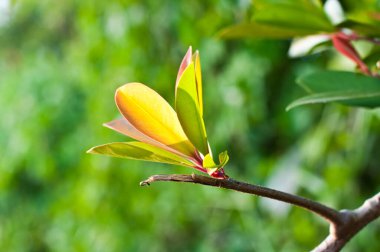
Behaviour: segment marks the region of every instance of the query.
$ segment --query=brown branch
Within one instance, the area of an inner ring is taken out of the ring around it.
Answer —
[[[338,211],[322,204],[302,197],[260,186],[237,181],[230,178],[222,180],[194,174],[188,175],[173,174],[171,175],[154,175],[139,183],[141,187],[157,181],[168,181],[192,183],[224,188],[277,200],[301,207],[321,216],[330,222],[330,233],[323,242],[318,245],[312,252],[339,252],[345,244],[362,229],[368,224],[380,216],[380,193],[365,201],[363,205],[354,210],[344,210]]]
[[[255,195],[273,199],[292,204],[306,209],[328,220],[332,226],[339,226],[344,221],[340,212],[336,210],[319,203],[302,197],[287,193],[268,188],[262,186],[254,185],[234,180],[230,178],[226,179],[217,179],[196,174],[188,175],[173,174],[171,175],[155,175],[140,183],[141,186],[148,185],[153,182],[160,181],[164,181],[185,182],[205,185],[224,188]]]
[[[343,222],[339,225],[335,226],[331,226],[330,233],[323,242],[318,245],[312,252],[334,252],[338,251],[355,235],[368,224],[376,219],[380,216],[380,192],[374,196],[366,200],[363,205],[358,208],[354,210],[344,210],[340,211],[342,218]]]

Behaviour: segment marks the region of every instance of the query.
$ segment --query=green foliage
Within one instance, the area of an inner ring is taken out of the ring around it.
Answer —
[[[318,1],[304,0],[259,0],[254,2],[253,8],[254,13],[253,20],[259,23],[274,25],[274,26],[281,27],[306,30],[307,31],[314,31],[314,33],[322,31],[327,32],[331,32],[335,30],[334,27],[329,20],[323,10],[322,6]]]
[[[380,33],[378,13],[379,7],[376,0],[369,0],[364,4],[359,4],[348,1],[339,1],[344,13],[343,20],[334,25],[324,10],[324,6],[321,1],[307,0],[260,0],[254,2],[252,9],[253,14],[249,23],[244,23],[226,28],[221,32],[221,36],[227,38],[243,38],[247,37],[262,38],[286,38],[311,34],[325,33],[325,34],[334,32],[342,28],[348,28],[365,36],[378,36]],[[339,12],[335,9],[335,14]],[[269,31],[265,32],[266,28]]]
[[[335,8],[329,18],[334,19],[338,12],[342,12],[338,18],[344,19],[334,26],[325,13],[328,4],[310,0],[285,1],[271,0],[260,0],[253,3],[253,21],[228,27],[219,32],[222,38],[237,38],[284,39],[313,34],[316,38],[323,31],[325,39],[306,50],[306,54],[312,54],[315,50],[332,42],[334,49],[355,63],[361,72],[379,79],[378,67],[374,67],[379,59],[378,39],[372,37],[380,35],[380,24],[378,4],[374,1],[369,1],[365,4],[359,5],[351,1],[335,2]],[[337,102],[351,106],[378,107],[380,103],[377,79],[372,79],[355,75],[331,72],[329,73],[316,73],[300,79],[302,85],[312,94],[294,101],[287,107],[287,111],[294,107],[308,104]],[[374,44],[365,57],[361,57],[351,42],[358,40],[368,41]],[[344,32],[349,29],[348,35]]]
[[[302,77],[297,80],[298,84],[311,94],[302,98],[293,101],[287,108],[287,110],[301,105],[317,103],[323,103],[336,102],[350,106],[358,106],[371,108],[380,107],[380,81],[379,79],[349,72],[327,71],[322,72],[315,72]]]
[[[218,36],[225,39],[240,38],[245,37],[263,39],[288,39],[297,36],[303,36],[313,34],[316,32],[313,30],[303,29],[291,27],[280,27],[275,25],[267,24],[260,24],[256,22],[245,23],[239,24],[225,28],[219,32]]]
[[[269,0],[262,0],[258,1],[255,1],[253,7],[253,15],[252,19],[249,23],[245,23],[229,27],[222,30],[220,36],[223,38],[242,38],[246,37],[257,38],[270,38],[274,39],[285,38],[291,38],[297,36],[301,36],[325,32],[332,32],[336,29],[331,23],[324,12],[321,4],[317,3],[317,1],[303,0],[291,0],[287,1]]]
[[[362,34],[369,36],[380,36],[380,29],[379,25],[380,21],[377,15],[380,9],[379,4],[377,0],[366,0],[359,3],[358,1],[350,0],[344,0],[340,1],[345,12],[346,20],[338,26],[350,28],[356,31],[358,31]]]

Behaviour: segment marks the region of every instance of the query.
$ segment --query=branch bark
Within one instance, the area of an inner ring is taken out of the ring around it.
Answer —
[[[343,210],[339,211],[317,202],[296,195],[290,194],[261,186],[246,183],[234,180],[230,178],[222,180],[195,174],[189,175],[174,174],[170,175],[154,175],[139,183],[142,186],[149,185],[154,182],[159,181],[166,181],[192,183],[223,188],[256,195],[277,200],[301,207],[318,215],[326,219],[330,224],[330,233],[323,242],[318,245],[312,252],[335,252],[340,251],[343,246],[362,229],[368,224],[380,216],[380,193],[365,201],[363,205],[354,210]]]
[[[152,183],[158,181],[164,181],[183,182],[199,184],[216,187],[220,187],[237,191],[256,195],[277,200],[298,206],[306,209],[324,218],[333,225],[340,225],[344,221],[342,218],[340,213],[336,210],[314,201],[299,196],[268,188],[262,186],[254,185],[234,180],[230,178],[226,179],[217,179],[210,177],[195,174],[189,175],[174,174],[170,175],[155,175],[148,178],[147,180],[140,182],[140,186],[149,185]]]
[[[343,221],[340,225],[334,226],[330,226],[330,233],[323,242],[322,242],[311,252],[331,252],[340,251],[350,239],[354,236],[369,223],[380,217],[380,192],[364,202],[362,206],[354,210],[344,210],[340,211]]]

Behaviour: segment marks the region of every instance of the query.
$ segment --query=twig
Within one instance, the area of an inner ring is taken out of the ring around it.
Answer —
[[[330,233],[323,242],[318,245],[312,252],[333,252],[340,251],[343,246],[355,235],[368,224],[379,217],[380,217],[380,192],[374,196],[366,200],[363,205],[356,209],[351,211],[347,210],[343,210],[339,212],[343,216],[343,224],[339,225],[334,228],[330,228]]]
[[[302,197],[279,191],[261,186],[246,183],[234,180],[230,178],[226,179],[217,179],[195,174],[189,175],[174,174],[170,175],[154,175],[139,183],[142,186],[149,185],[154,182],[159,181],[166,181],[183,182],[199,184],[229,189],[273,199],[292,204],[309,210],[328,220],[332,226],[339,226],[344,221],[340,212],[336,210],[319,203]]]

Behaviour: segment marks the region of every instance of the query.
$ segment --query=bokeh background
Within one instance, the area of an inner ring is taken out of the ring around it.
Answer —
[[[305,93],[295,84],[296,76],[324,68],[353,69],[345,60],[331,51],[293,60],[287,56],[290,41],[219,40],[216,35],[220,29],[245,19],[250,10],[250,1],[207,0],[185,1],[156,0],[138,1],[73,1],[38,0],[20,1],[0,0],[0,251],[274,251],[307,251],[319,243],[328,233],[328,225],[320,218],[302,209],[236,192],[190,184],[156,183],[149,187],[140,187],[138,182],[154,174],[190,173],[195,171],[180,167],[90,155],[84,152],[92,146],[114,141],[126,141],[126,137],[102,127],[102,123],[120,117],[113,100],[114,90],[124,83],[136,81],[148,84],[173,105],[175,77],[181,60],[189,45],[200,50],[204,85],[205,122],[214,152],[228,150],[231,159],[225,171],[233,178],[267,186],[306,196],[337,208],[356,208],[367,198],[380,190],[379,148],[380,140],[380,111],[348,108],[338,105],[300,107],[285,113],[285,106]],[[349,243],[345,251],[380,251],[380,223],[376,220]]]

